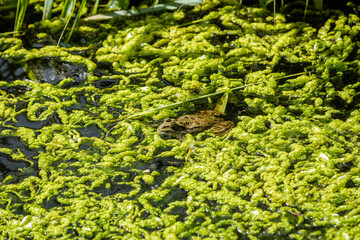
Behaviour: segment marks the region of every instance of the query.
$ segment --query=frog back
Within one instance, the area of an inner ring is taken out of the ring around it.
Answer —
[[[176,120],[176,124],[180,126],[184,127],[189,130],[193,129],[196,130],[205,128],[209,127],[218,122],[222,121],[221,117],[220,119],[221,113],[211,110],[205,110],[191,115],[185,115],[180,117]]]

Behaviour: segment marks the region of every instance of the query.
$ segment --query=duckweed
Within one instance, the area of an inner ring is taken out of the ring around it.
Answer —
[[[146,16],[109,23],[84,26],[85,31],[76,33],[90,43],[88,47],[76,46],[69,48],[46,45],[28,50],[20,38],[0,38],[0,59],[16,66],[25,63],[34,68],[39,58],[83,68],[85,78],[53,67],[54,72],[64,77],[57,84],[39,76],[36,80],[18,76],[16,80],[1,79],[0,84],[0,182],[0,236],[5,239],[49,238],[70,239],[215,239],[347,239],[360,237],[360,174],[359,161],[360,141],[359,82],[359,43],[360,20],[358,16],[337,11],[317,29],[305,22],[287,22],[286,17],[278,13],[274,16],[266,10],[241,6],[235,1],[205,1],[203,5],[191,9]],[[231,92],[227,115],[237,123],[228,136],[218,137],[207,131],[194,135],[187,134],[182,140],[165,138],[156,132],[156,124],[162,119],[205,108],[213,108],[214,103],[195,102],[172,109],[167,109],[146,117],[120,121],[134,114],[206,94],[245,85],[244,90]],[[60,29],[58,21],[29,25],[37,47],[50,39]]]

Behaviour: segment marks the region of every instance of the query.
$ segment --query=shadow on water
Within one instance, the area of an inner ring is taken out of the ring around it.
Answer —
[[[13,81],[17,79],[26,79],[26,74],[23,68],[18,64],[13,63],[11,60],[6,60],[2,58],[0,58],[0,81],[6,81],[8,82]]]
[[[73,79],[73,81],[64,84],[63,88],[69,88],[74,86],[79,85],[86,80],[89,74],[85,65],[68,62],[63,61],[57,58],[39,58],[37,59],[29,60],[27,63],[29,67],[34,74],[36,78],[39,82],[45,83],[49,83],[55,85],[61,81],[67,78]],[[23,67],[19,64],[12,62],[11,60],[0,58],[0,81],[5,81],[10,82],[16,80],[23,80],[29,78]],[[14,87],[10,87],[9,91],[15,91]],[[20,92],[24,91],[25,87],[20,87]]]
[[[80,84],[85,81],[89,74],[88,73],[86,66],[63,61],[57,58],[40,58],[29,61],[28,60],[28,64],[38,80],[41,82],[44,82],[56,85],[62,80],[66,78],[72,78],[74,81],[72,85]]]
[[[16,161],[9,155],[4,153],[0,153],[0,169],[1,173],[3,173],[8,171],[12,171],[16,170],[20,168],[24,168],[29,166],[31,165],[27,162],[21,161]]]
[[[24,170],[22,176],[18,175],[21,179],[25,177],[29,174],[34,176],[38,171],[37,169],[35,172],[34,168],[26,170],[23,169],[29,168],[31,164],[29,162],[21,160],[14,160],[12,156],[8,154],[4,153],[0,153],[0,182],[9,174],[13,175],[19,171],[20,168]],[[39,152],[36,150],[29,149],[25,144],[21,142],[19,137],[1,136],[0,139],[0,148],[5,148],[12,149],[15,153],[19,151],[24,154],[27,158],[27,160],[34,162],[34,167],[37,163],[34,158]]]
[[[102,133],[103,132],[97,125],[93,124],[90,125],[86,127],[77,129],[77,131],[82,135],[80,136],[87,137],[92,137],[101,138],[102,136],[101,132]]]

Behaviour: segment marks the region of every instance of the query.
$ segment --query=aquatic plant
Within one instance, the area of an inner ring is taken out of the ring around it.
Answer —
[[[0,93],[0,236],[5,239],[44,238],[181,239],[191,238],[254,239],[333,239],[358,238],[360,233],[359,180],[360,123],[359,98],[359,48],[360,18],[353,12],[345,14],[338,10],[328,10],[325,18],[313,25],[303,21],[293,22],[280,13],[273,14],[266,9],[239,6],[237,1],[207,1],[194,8],[108,22],[83,23],[74,32],[72,45],[54,46],[63,27],[61,21],[45,21],[27,26],[27,39],[6,35],[0,36],[0,54],[1,68]],[[165,138],[157,133],[155,125],[165,118],[173,118],[202,109],[212,109],[223,92],[228,93],[227,112],[236,125],[227,136],[216,136],[208,131],[186,135],[183,140]],[[30,80],[20,69],[23,62],[33,65],[39,81]],[[104,139],[112,125],[127,117],[147,112],[152,113],[122,122]],[[187,102],[210,94],[218,95]],[[171,109],[168,105],[185,102]]]
[[[21,29],[22,24],[25,17],[25,15],[28,3],[28,0],[19,0],[17,4],[17,9],[15,19],[14,31],[17,32],[19,32]]]
[[[199,0],[176,0],[169,3],[159,4],[159,1],[154,1],[152,7],[133,10],[126,10],[131,2],[128,0],[109,0],[109,1],[104,9],[106,13],[97,14],[99,4],[99,0],[96,0],[91,11],[92,16],[85,18],[88,20],[99,20],[115,18],[127,16],[127,17],[156,11],[169,10],[175,10],[184,7],[203,3]],[[75,10],[76,4],[76,0],[64,0],[60,18],[65,21],[62,37]],[[28,0],[18,0],[14,31],[19,32],[24,19],[28,3]],[[86,0],[82,0],[79,8],[77,9],[77,13],[66,41],[69,40],[85,8]],[[51,19],[52,16],[53,0],[45,0],[43,10],[42,20]],[[273,11],[275,17],[277,0],[259,0],[259,6],[265,8],[271,3],[273,3]],[[313,0],[315,9],[322,10],[323,6],[323,0]],[[306,15],[309,3],[309,0],[306,0],[306,4],[304,12],[304,19]],[[281,6],[285,5],[283,0],[281,2]],[[239,1],[240,5],[242,5],[243,1]],[[57,43],[61,42],[61,36]],[[119,9],[124,9],[121,11],[116,11]]]

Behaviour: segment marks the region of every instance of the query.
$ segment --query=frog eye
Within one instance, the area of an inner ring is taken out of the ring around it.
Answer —
[[[163,122],[165,123],[169,123],[173,121],[172,120],[171,118],[165,118]]]

